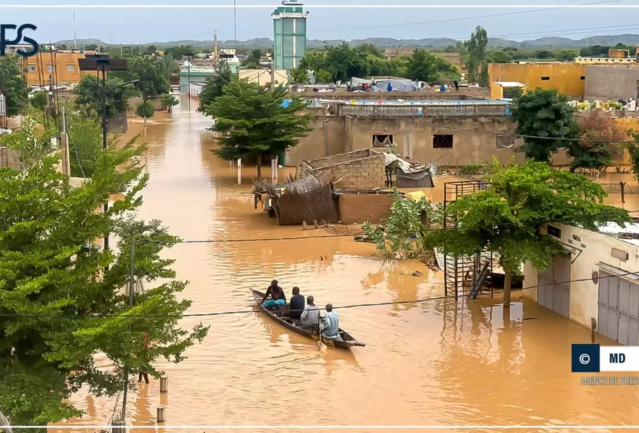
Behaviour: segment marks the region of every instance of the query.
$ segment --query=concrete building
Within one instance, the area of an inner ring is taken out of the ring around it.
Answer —
[[[586,66],[586,73],[585,96],[586,100],[615,100],[620,99],[639,98],[639,65],[633,64],[624,66],[602,66],[590,65]]]
[[[40,52],[34,56],[28,57],[23,60],[24,67],[26,71],[27,85],[31,87],[47,85],[54,82],[60,85],[67,85],[78,84],[83,74],[91,74],[95,75],[98,72],[86,71],[80,71],[78,60],[85,58],[85,53],[75,52]]]
[[[313,123],[314,129],[307,137],[302,138],[297,146],[287,150],[286,164],[294,166],[304,161],[364,149],[384,150],[388,145],[395,147],[398,155],[407,156],[426,164],[432,162],[440,166],[452,166],[490,162],[494,156],[505,163],[513,156],[522,160],[524,155],[515,153],[514,148],[517,144],[512,135],[516,125],[508,120],[509,104],[505,102],[487,101],[456,101],[449,103],[438,101],[429,104],[401,106],[385,105],[338,105],[329,111],[336,111],[333,115],[322,109],[317,109]]]
[[[179,81],[181,93],[187,93],[189,88],[188,83],[204,83],[210,79],[216,73],[217,69],[218,59],[206,60],[192,60],[185,60],[180,67],[180,77]],[[219,59],[227,62],[232,73],[237,73],[240,66],[240,62],[236,55],[236,51],[232,49],[220,50]]]
[[[566,225],[553,223],[542,227],[542,232],[551,235],[564,246],[566,255],[555,257],[549,267],[540,273],[527,263],[524,268],[525,286],[540,286],[533,289],[524,291],[524,296],[586,327],[591,327],[592,319],[596,320],[599,333],[624,345],[639,345],[639,275],[635,274],[639,268],[639,223],[623,229],[613,224],[601,229],[600,233]]]
[[[506,64],[495,64],[491,63],[488,67],[489,76],[492,82],[516,82],[524,84],[527,89],[534,90],[537,88],[548,89],[555,89],[561,94],[568,96],[579,98],[583,98],[585,94],[585,83],[586,77],[585,64],[573,63],[545,63],[523,64],[508,63]]]
[[[253,83],[257,83],[261,86],[268,86],[271,82],[271,71],[267,69],[238,69],[238,75],[240,79]],[[286,85],[288,82],[288,75],[286,70],[276,70],[274,73],[274,80],[276,85]]]
[[[283,69],[290,70],[298,67],[301,60],[306,54],[307,33],[306,24],[308,13],[303,11],[303,4],[300,2],[284,0],[281,6],[276,9],[272,14],[274,26],[274,60],[276,69],[279,70]]]

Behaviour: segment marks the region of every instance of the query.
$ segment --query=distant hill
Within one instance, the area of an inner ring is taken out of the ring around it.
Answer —
[[[577,40],[558,37],[547,37],[519,42],[500,38],[489,38],[488,48],[498,49],[507,47],[539,49],[540,48],[580,48],[593,45],[613,46],[619,43],[631,46],[639,46],[639,34],[624,34],[622,35],[609,35],[593,36]],[[441,49],[454,44],[458,41],[448,38],[408,39],[380,38],[368,38],[347,41],[350,45],[372,44],[380,48],[389,48],[401,46],[408,47],[412,46],[436,49]],[[177,40],[179,41],[156,42],[150,42],[146,44],[133,44],[134,46],[141,45],[154,45],[160,48],[181,45],[189,45],[199,49],[213,47],[213,40]],[[244,41],[237,41],[237,47],[241,49],[254,48],[271,49],[274,43],[268,38],[258,38]],[[323,48],[326,44],[337,45],[346,41],[340,40],[307,40],[307,46],[311,49]],[[98,39],[77,39],[77,45],[81,46],[94,44],[99,45],[110,45]],[[232,40],[218,41],[219,48],[233,48],[236,43]],[[73,46],[73,40],[63,40],[55,43],[59,45],[63,44],[69,46]]]

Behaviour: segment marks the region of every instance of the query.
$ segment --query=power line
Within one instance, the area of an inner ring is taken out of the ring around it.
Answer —
[[[456,18],[440,20],[436,20],[416,22],[411,22],[395,24],[380,25],[359,27],[341,28],[336,28],[313,30],[313,32],[328,32],[348,30],[354,30],[373,29],[410,26],[417,25],[440,23],[463,21],[497,17],[549,11],[563,9],[562,7],[549,7],[551,8],[533,9],[527,10],[477,16]],[[581,5],[593,5],[619,2],[626,0],[605,0],[607,1],[602,1],[590,3],[584,3]]]
[[[23,317],[36,318],[77,319],[97,319],[117,317],[130,318],[177,318],[177,319],[189,317],[209,317],[245,314],[264,313],[262,310],[237,310],[233,311],[212,312],[204,313],[188,313],[179,315],[127,314],[93,314],[71,315],[39,314],[7,313],[0,313],[0,317],[17,318]],[[450,296],[439,296],[403,301],[392,301],[384,302],[355,304],[340,306],[333,306],[333,309],[346,309],[370,307],[396,305],[411,304],[450,299]],[[569,280],[523,287],[522,291],[543,287],[576,282],[580,282],[593,281],[592,277],[588,278],[574,279]],[[631,276],[629,275],[639,276],[639,272],[628,272],[614,275],[604,276],[597,277],[597,280],[616,277]],[[503,293],[504,289],[496,291],[496,293]],[[326,309],[318,307],[321,311]]]

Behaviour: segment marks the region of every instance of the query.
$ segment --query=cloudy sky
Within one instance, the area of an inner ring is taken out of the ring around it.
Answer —
[[[348,40],[371,37],[416,38],[446,37],[464,40],[477,25],[483,25],[491,36],[519,40],[534,39],[547,36],[558,36],[578,39],[592,35],[634,33],[639,33],[639,0],[449,0],[305,0],[305,8],[309,11],[308,32],[310,39],[341,39]],[[98,38],[108,43],[121,44],[193,39],[211,40],[216,29],[220,40],[230,40],[234,38],[233,0],[0,0],[0,22],[4,24],[32,23],[38,27],[35,38],[41,43],[72,38],[75,26],[78,38]],[[256,0],[237,0],[237,40],[265,37],[272,38],[272,22],[270,14],[280,1]],[[400,5],[456,5],[461,7],[437,8],[393,7],[393,3]],[[590,8],[556,8],[560,5],[590,5]],[[223,6],[218,8],[205,8],[189,7],[196,5],[210,5]],[[103,4],[110,8],[86,7]],[[130,5],[143,5],[143,8],[131,8]],[[481,4],[496,6],[482,9]],[[636,8],[620,8],[632,5]]]

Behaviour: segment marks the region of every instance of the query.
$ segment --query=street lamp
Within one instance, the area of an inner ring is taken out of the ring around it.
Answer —
[[[83,59],[78,59],[79,65],[81,71],[102,71],[102,127],[103,151],[107,151],[107,131],[106,82],[106,71],[109,70],[121,71],[127,69],[127,61],[124,59],[109,59],[108,55],[100,54],[95,55],[88,55]],[[109,236],[107,232],[104,239],[104,245],[105,251],[109,249]],[[107,201],[104,205],[104,212],[107,213],[108,209],[108,198]]]

